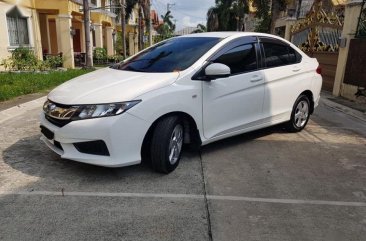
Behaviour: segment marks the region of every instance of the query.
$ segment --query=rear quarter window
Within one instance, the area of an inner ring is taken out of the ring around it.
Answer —
[[[299,63],[301,62],[302,56],[298,52],[288,45],[276,43],[268,43],[264,42],[262,44],[264,52],[265,65],[267,68],[276,67],[294,64]]]

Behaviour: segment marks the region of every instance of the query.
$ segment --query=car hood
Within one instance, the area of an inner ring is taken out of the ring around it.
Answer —
[[[179,72],[167,73],[147,73],[127,71],[117,70],[109,68],[104,68],[75,78],[55,88],[48,96],[49,99],[54,102],[67,105],[90,104],[120,102],[133,100],[137,97],[143,94],[153,90],[167,86],[173,83],[179,76]]]

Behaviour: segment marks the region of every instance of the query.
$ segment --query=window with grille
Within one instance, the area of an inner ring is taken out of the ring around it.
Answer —
[[[29,45],[28,24],[27,18],[22,16],[18,9],[15,6],[13,9],[9,11],[6,15],[7,19],[8,31],[10,46],[14,46]]]
[[[356,34],[356,38],[365,38],[366,36],[366,0],[363,0],[363,1],[360,14],[358,21],[357,29]]]

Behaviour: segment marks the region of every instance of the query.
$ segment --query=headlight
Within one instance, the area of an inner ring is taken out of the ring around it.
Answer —
[[[140,102],[142,101],[140,100],[135,100],[137,101],[133,101],[118,103],[103,104],[89,105],[82,105],[78,106],[78,110],[76,111],[76,115],[75,115],[70,119],[74,120],[77,120],[95,118],[102,117],[113,116],[121,114],[134,106]]]

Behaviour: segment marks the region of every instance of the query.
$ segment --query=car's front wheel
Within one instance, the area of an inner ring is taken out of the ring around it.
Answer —
[[[176,116],[169,116],[159,121],[156,126],[154,130],[151,142],[151,162],[153,169],[159,172],[165,173],[169,173],[173,171],[178,165],[180,160],[182,149],[184,141],[184,129],[183,122]]]
[[[287,129],[291,132],[298,132],[305,128],[310,116],[310,102],[309,98],[305,95],[300,95],[296,101],[293,107],[293,108],[290,121],[286,124]]]

